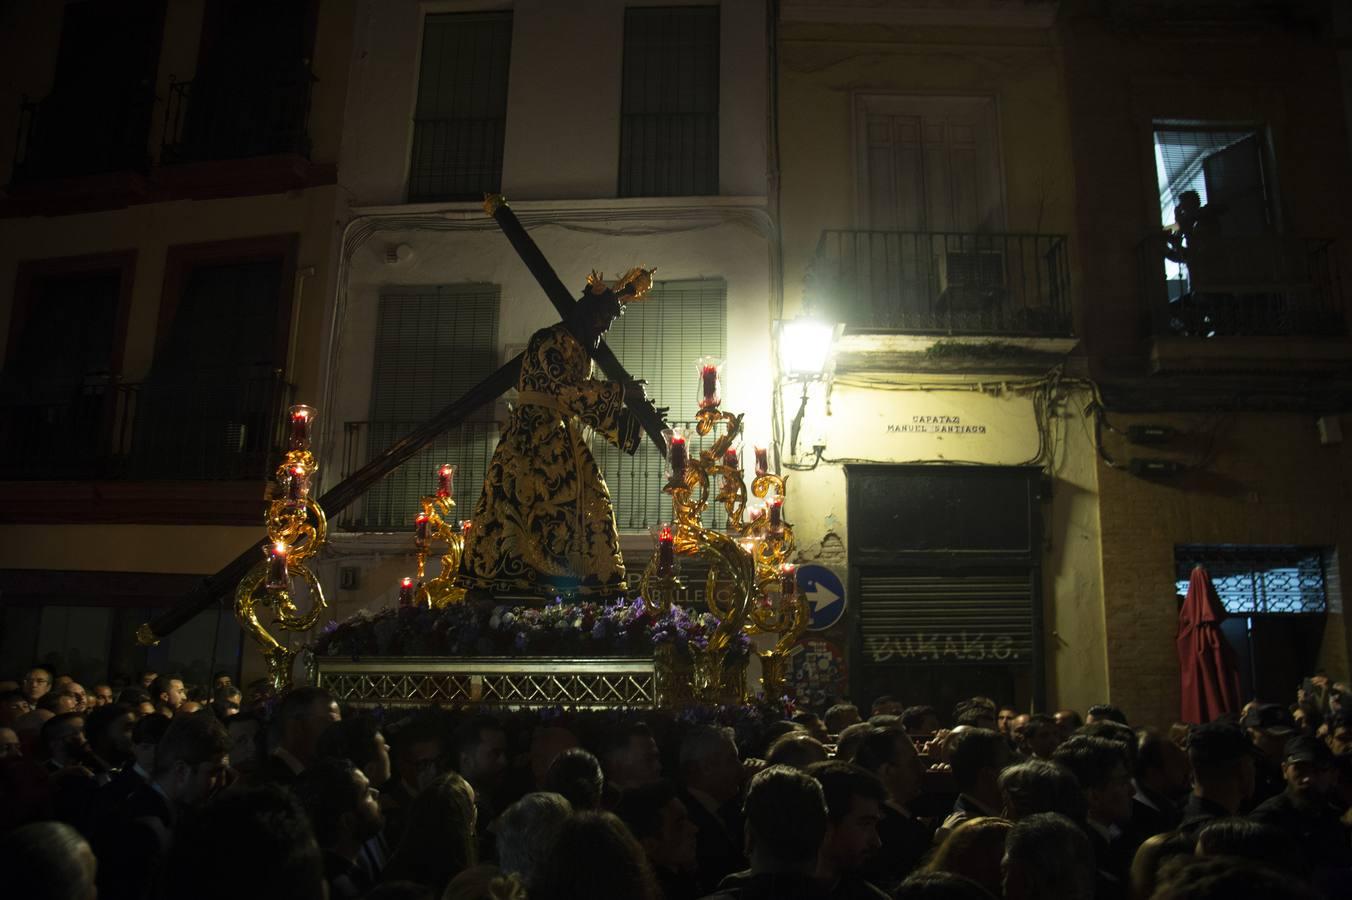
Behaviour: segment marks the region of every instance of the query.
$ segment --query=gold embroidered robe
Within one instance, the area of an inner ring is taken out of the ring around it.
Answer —
[[[624,407],[622,383],[590,379],[592,360],[563,324],[535,332],[524,355],[518,383],[518,403],[492,457],[463,554],[459,582],[464,587],[511,593],[613,595],[626,591],[626,575],[608,490],[582,432],[585,425],[631,454],[641,438],[641,426]]]

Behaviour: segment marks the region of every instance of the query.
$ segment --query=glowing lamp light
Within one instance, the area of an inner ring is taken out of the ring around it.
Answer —
[[[829,360],[836,331],[835,325],[810,316],[801,316],[781,323],[779,336],[780,368],[784,375],[791,378],[812,379],[821,377],[825,372]]]
[[[288,559],[289,548],[286,543],[278,541],[270,547],[264,546],[264,553],[268,563],[268,571],[267,588],[276,590],[288,588],[289,582]]]
[[[449,464],[443,464],[438,470],[438,481],[437,496],[440,498],[448,498],[452,496],[453,492],[453,482],[456,466]]]
[[[405,607],[412,606],[414,601],[414,583],[412,577],[404,576],[400,582],[399,599],[399,607]]]
[[[781,564],[780,571],[780,584],[781,594],[786,597],[791,597],[795,595],[797,587],[796,582],[797,565],[790,563]]]
[[[426,544],[428,539],[429,517],[426,513],[420,512],[415,518],[415,538],[418,544]]]
[[[658,537],[658,550],[657,573],[658,577],[670,577],[674,571],[674,535],[670,524],[663,524],[659,530]]]
[[[309,451],[311,440],[311,429],[316,413],[312,407],[303,404],[290,407],[290,432],[289,449],[295,451]]]

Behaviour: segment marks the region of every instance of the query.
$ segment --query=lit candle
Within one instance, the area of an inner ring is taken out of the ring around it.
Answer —
[[[781,566],[780,573],[780,583],[781,593],[785,598],[793,597],[796,593],[796,565],[790,563],[786,563]]]
[[[461,533],[467,537],[471,530],[473,525],[472,520],[468,519],[459,521]]]
[[[782,510],[783,500],[782,496],[774,496],[768,503],[769,524],[772,529],[779,529],[782,525]]]
[[[306,451],[310,449],[311,432],[314,410],[306,405],[292,406],[290,411],[291,423],[291,429],[289,449],[295,451]]]
[[[399,607],[409,607],[413,605],[414,601],[414,583],[411,577],[406,576],[401,579],[399,595]]]
[[[748,501],[745,508],[746,516],[750,523],[754,524],[760,519],[765,516],[766,510],[766,504],[764,499],[756,498]]]
[[[443,464],[438,471],[438,483],[437,496],[440,498],[448,498],[452,496],[453,490],[453,481],[455,470],[455,466],[448,464]]]
[[[733,492],[737,479],[736,474],[739,469],[739,462],[738,453],[735,448],[729,448],[724,452],[723,464],[727,472],[723,475],[722,488],[725,492]]]
[[[717,408],[720,401],[718,389],[718,370],[717,365],[711,362],[703,362],[700,367],[700,374],[702,397],[699,405],[701,409]]]
[[[724,466],[730,469],[736,470],[739,466],[739,459],[738,452],[735,448],[729,447],[724,454]]]
[[[303,501],[308,493],[308,479],[304,466],[296,465],[288,468],[288,499],[292,501]]]
[[[657,574],[660,577],[670,577],[674,571],[674,536],[670,526],[664,524],[659,531]]]
[[[264,547],[264,553],[269,563],[267,589],[284,589],[289,586],[288,557],[288,546],[283,542],[278,541],[270,547]]]
[[[670,439],[669,448],[669,459],[672,471],[671,480],[672,484],[683,484],[688,456],[687,457],[686,439],[678,433],[673,435]]]
[[[763,477],[768,473],[768,451],[766,447],[760,446],[754,448],[756,478]]]
[[[424,512],[419,512],[415,518],[415,538],[418,545],[426,545],[428,537],[429,516]]]

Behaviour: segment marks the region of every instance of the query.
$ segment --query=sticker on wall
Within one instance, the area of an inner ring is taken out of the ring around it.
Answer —
[[[839,622],[844,613],[846,605],[845,589],[840,578],[830,569],[820,565],[801,565],[797,571],[798,589],[809,605],[810,618],[808,629],[812,631],[822,631],[830,628]]]
[[[791,682],[795,698],[800,705],[820,708],[839,701],[848,693],[848,674],[846,661],[840,648],[831,642],[820,640],[808,640],[800,643],[798,651],[791,658],[792,663]]]

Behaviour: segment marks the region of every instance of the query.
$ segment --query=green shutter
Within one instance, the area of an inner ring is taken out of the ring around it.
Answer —
[[[700,397],[695,361],[703,355],[726,358],[726,283],[721,279],[657,282],[646,300],[629,305],[624,316],[613,327],[605,340],[632,377],[646,379],[649,396],[657,406],[669,406],[668,421],[685,426],[693,453],[704,447],[692,428]],[[661,491],[663,462],[651,442],[646,440],[635,455],[630,458],[598,437],[592,445],[611,494],[620,531],[642,531],[671,518],[670,501]],[[709,513],[705,520],[722,523],[722,517]]]

